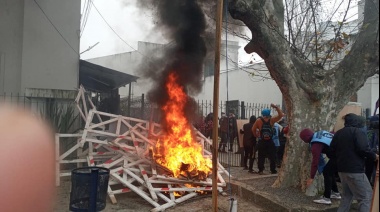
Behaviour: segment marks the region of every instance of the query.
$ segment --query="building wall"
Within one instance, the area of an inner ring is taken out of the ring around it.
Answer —
[[[368,79],[365,84],[358,92],[358,100],[362,105],[363,110],[369,110],[371,116],[372,115],[374,114],[376,101],[378,100],[379,96],[379,77],[380,76],[376,75],[375,76]]]
[[[142,55],[135,51],[134,52],[130,52],[112,55],[101,57],[89,59],[87,61],[92,63],[106,67],[121,72],[134,75],[139,77],[139,75],[134,74],[143,57]],[[127,87],[123,87],[119,88],[119,93],[121,97],[123,97],[128,96],[129,92],[129,86]],[[133,89],[132,93],[134,96],[134,93],[135,87],[139,85],[139,83],[133,83]],[[140,79],[137,81],[140,82]]]
[[[344,127],[344,116],[349,113],[353,113],[360,116],[361,114],[362,116],[362,110],[363,108],[361,104],[359,103],[353,102],[349,102],[339,113],[337,117],[337,119],[334,128],[333,127],[334,132],[336,132]]]
[[[139,69],[140,64],[145,61],[148,62],[149,58],[152,54],[156,54],[163,50],[165,46],[161,44],[152,43],[144,42],[138,42],[138,51],[129,52],[101,57],[89,59],[87,61],[92,63],[116,70],[125,73],[133,75],[140,77],[136,83],[132,83],[133,87],[131,92],[134,97],[140,96],[147,93],[149,91],[151,84],[148,80],[144,79]],[[129,86],[118,89],[121,97],[126,97],[129,93]]]
[[[22,55],[23,35],[22,30],[24,23],[23,24],[24,8],[24,0],[1,0],[0,3],[0,72],[0,93],[12,93],[14,94],[20,92],[21,84],[21,71],[22,67],[21,65]]]
[[[227,91],[228,93],[228,101],[235,100],[243,101],[246,103],[272,103],[282,105],[282,95],[277,85],[274,80],[258,77],[254,77],[241,69],[233,69],[226,72],[225,70],[221,72],[220,78],[219,95],[219,100],[225,102],[227,99]],[[196,99],[203,100],[213,100],[213,95],[214,77],[210,76],[205,79],[203,88],[201,93],[195,97]],[[269,72],[264,70],[259,72],[264,76]],[[256,64],[255,66],[261,67],[263,64]]]
[[[273,103],[281,105],[282,101],[282,95],[276,83],[272,80],[262,80],[260,77],[260,81],[253,80],[247,72],[245,72],[238,67],[238,51],[239,47],[238,42],[228,41],[227,45],[228,57],[226,59],[226,46],[225,42],[222,42],[221,51],[221,58],[220,67],[221,71],[220,80],[220,101],[227,101],[227,87],[226,83],[227,79],[227,74],[226,69],[227,65],[226,60],[228,63],[228,74],[229,84],[228,88],[229,96],[229,100],[235,100],[244,101],[248,103]],[[137,83],[133,83],[132,93],[133,97],[138,97],[143,94],[147,94],[151,87],[151,82],[143,77],[139,69],[140,62],[148,62],[149,58],[153,54],[160,54],[164,49],[166,45],[152,43],[140,42],[138,44],[138,51],[131,52],[89,59],[86,61],[96,64],[104,66],[112,69],[140,77]],[[207,67],[212,71],[211,75],[204,77],[204,85],[202,91],[194,96],[196,99],[209,101],[213,99],[213,80],[214,60],[213,55],[206,58],[204,68],[209,65],[211,66]],[[123,97],[128,95],[128,88],[119,88],[120,95]],[[262,70],[263,64],[258,64],[256,68]],[[265,69],[263,75],[269,71]]]
[[[74,0],[38,0],[38,3],[50,20],[62,35],[64,40],[42,12],[34,1],[25,1],[23,36],[22,68],[21,87],[22,93],[28,88],[67,90],[74,90],[78,87],[79,75],[79,40],[80,18],[80,1]]]

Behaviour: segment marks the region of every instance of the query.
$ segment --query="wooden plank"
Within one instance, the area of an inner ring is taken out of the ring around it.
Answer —
[[[158,198],[151,183],[149,182],[149,178],[145,169],[143,166],[139,165],[140,170],[144,180],[145,180],[145,183],[148,189],[153,200],[158,201]]]
[[[137,187],[130,183],[126,181],[116,174],[113,173],[112,176],[113,176],[117,179],[125,186],[132,190],[141,197],[151,204],[156,207],[157,207],[161,206],[156,202],[153,200],[147,195]]]

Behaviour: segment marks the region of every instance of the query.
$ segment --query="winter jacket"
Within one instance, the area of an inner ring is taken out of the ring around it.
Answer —
[[[248,147],[250,148],[255,146],[257,142],[255,137],[251,130],[256,120],[256,117],[251,115],[249,123],[243,125],[243,129],[240,130],[240,133],[243,134],[243,146],[248,148]]]
[[[220,129],[221,133],[228,133],[228,127],[229,129],[228,124],[229,120],[228,122],[228,117],[224,116],[222,116],[219,121]]]
[[[253,126],[253,123],[248,123],[243,125],[243,129],[242,131],[244,135],[243,136],[243,143],[244,147],[252,147],[256,145],[256,138],[253,134],[251,130]]]
[[[229,126],[228,125],[229,133],[229,137],[232,138],[238,137],[237,118],[236,120],[235,116],[231,116],[228,118]]]
[[[333,157],[336,157],[337,163],[337,168],[338,172],[349,173],[365,173],[365,158],[367,157],[374,160],[376,159],[376,154],[372,152],[369,147],[368,140],[366,134],[358,127],[361,127],[360,119],[357,115],[353,114],[348,114],[345,118],[345,127],[335,133],[332,141],[330,147],[331,153]]]
[[[274,128],[274,131],[272,139],[274,142],[276,147],[279,147],[280,146],[280,142],[279,138],[281,129],[282,131],[281,127],[282,128],[278,123],[274,123],[273,130]]]

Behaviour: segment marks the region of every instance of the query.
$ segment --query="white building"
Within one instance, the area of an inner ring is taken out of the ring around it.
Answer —
[[[236,100],[240,102],[251,103],[272,103],[282,105],[282,95],[276,83],[272,80],[264,62],[258,62],[242,67],[238,65],[239,58],[238,51],[240,47],[237,41],[228,41],[226,58],[226,46],[225,41],[222,41],[221,55],[220,94],[220,102],[231,101]],[[89,59],[87,61],[140,77],[137,83],[133,83],[130,92],[128,88],[121,89],[120,94],[126,96],[131,93],[132,97],[138,97],[148,92],[151,84],[148,80],[144,79],[138,71],[139,63],[149,60],[150,56],[156,54],[160,54],[166,45],[141,42],[139,42],[137,51],[130,52]],[[379,96],[378,91],[379,90],[378,79],[376,76],[369,79],[362,89],[358,92],[357,99],[361,104],[363,109],[367,109],[373,112],[375,103]],[[213,100],[213,91],[214,79],[213,75],[214,67],[214,60],[212,56],[205,59],[204,70],[203,91],[193,98],[204,102]],[[358,28],[357,26],[363,16],[359,16],[359,20],[349,23],[344,26],[347,32],[354,36]],[[331,39],[328,36],[333,36],[333,28],[322,27],[332,23],[322,23],[320,28],[326,28],[325,40]],[[345,56],[344,50],[342,53],[336,55],[333,63],[331,63],[331,68]],[[359,2],[359,13],[363,13],[363,4]]]
[[[220,101],[227,101],[227,87],[229,92],[229,100],[236,100],[248,102],[274,103],[281,104],[282,100],[281,93],[273,80],[269,79],[263,79],[262,77],[254,76],[246,72],[256,70],[261,74],[268,75],[267,69],[263,69],[263,63],[256,64],[252,66],[243,68],[238,66],[238,50],[240,47],[236,41],[229,41],[227,46],[228,58],[225,57],[226,53],[225,42],[222,42],[221,55],[220,96]],[[89,59],[86,61],[96,64],[104,66],[141,77],[137,83],[133,83],[132,91],[132,95],[136,97],[148,92],[150,88],[150,82],[142,78],[141,73],[138,72],[139,64],[145,60],[149,59],[148,55],[155,54],[159,54],[165,47],[165,45],[142,42],[139,42],[137,51],[130,52]],[[204,85],[201,93],[193,98],[197,99],[209,101],[213,99],[213,86],[214,58],[206,58],[204,66]],[[128,95],[128,87],[119,92],[122,95]],[[227,74],[229,82],[227,86]],[[228,74],[226,68],[228,64]],[[272,93],[269,95],[265,92]]]
[[[72,97],[78,85],[79,77],[79,37],[78,35],[80,27],[80,1],[74,0],[39,0],[35,1],[21,0],[7,0],[0,3],[0,26],[2,30],[0,32],[0,93],[7,95],[23,95],[36,97],[53,96],[57,98]]]
[[[118,88],[136,80],[138,78],[117,71],[80,60],[79,46],[80,38],[81,2],[77,0],[2,0],[0,6],[0,101],[16,102],[30,107],[36,112],[48,114],[53,111],[55,106],[60,107],[71,104],[76,97],[79,84],[85,85],[87,89],[96,93],[99,101],[119,102]],[[119,107],[110,107],[118,104],[113,104],[104,110],[117,113]]]
[[[153,43],[143,42],[138,42],[138,47],[137,51],[135,51],[106,56],[95,58],[87,59],[86,61],[120,71],[121,72],[134,75],[140,77],[136,83],[132,83],[131,91],[129,91],[129,87],[127,88],[120,88],[119,91],[121,97],[125,97],[129,95],[129,92],[131,92],[132,97],[137,97],[147,93],[149,91],[151,84],[148,80],[144,79],[139,72],[139,64],[149,59],[150,55],[155,54],[160,54],[166,45]]]

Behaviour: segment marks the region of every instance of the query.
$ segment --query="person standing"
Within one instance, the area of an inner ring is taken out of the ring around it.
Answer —
[[[229,134],[228,133],[229,141],[229,147],[228,151],[231,152],[233,152],[233,145],[236,137],[238,143],[238,135],[237,120],[233,112],[231,110],[229,113],[228,121],[229,119],[229,124],[228,128]]]
[[[342,197],[338,210],[338,212],[344,212],[349,211],[352,202],[355,197],[359,204],[359,212],[366,212],[370,211],[372,196],[372,188],[365,174],[365,158],[371,159],[374,161],[378,160],[378,155],[371,151],[369,147],[368,140],[365,133],[359,128],[359,117],[355,114],[349,113],[344,118],[344,127],[335,133],[330,146],[331,148],[331,154],[337,158],[337,167],[343,190]]]
[[[218,151],[221,152],[226,152],[225,148],[226,148],[228,137],[228,118],[224,112],[221,113],[221,118],[219,120],[220,131],[220,135],[221,141],[220,140]]]
[[[257,144],[258,152],[258,164],[259,174],[262,175],[265,168],[264,165],[266,156],[270,161],[270,168],[271,174],[277,174],[276,167],[276,161],[275,163],[276,155],[276,150],[275,145],[273,139],[273,129],[274,123],[279,122],[284,115],[281,109],[277,106],[271,103],[271,107],[276,109],[277,113],[277,116],[272,117],[270,109],[266,109],[262,110],[262,117],[258,118],[252,128],[253,134],[259,139]]]
[[[255,152],[254,150],[256,146],[256,138],[252,132],[251,130],[257,118],[255,116],[251,116],[250,119],[249,123],[243,125],[243,129],[240,130],[241,135],[242,133],[243,135],[244,155],[244,170],[248,170],[248,172],[253,173],[254,173],[253,169],[253,165],[255,158]],[[249,162],[249,167],[248,164],[248,160]]]
[[[331,154],[330,146],[333,134],[327,131],[321,131],[315,132],[308,128],[301,130],[299,137],[305,142],[309,144],[311,149],[312,157],[312,161],[310,173],[310,177],[307,181],[307,188],[311,185],[317,172],[323,173],[324,179],[324,195],[319,199],[313,201],[316,203],[329,205],[332,204],[331,199],[341,199],[341,196],[338,190],[337,184],[335,179],[336,165],[336,160]],[[323,154],[325,154],[329,159],[326,165]]]
[[[206,117],[204,121],[204,128],[205,134],[204,134],[206,138],[210,138],[212,141],[213,129],[213,113],[209,113]]]

